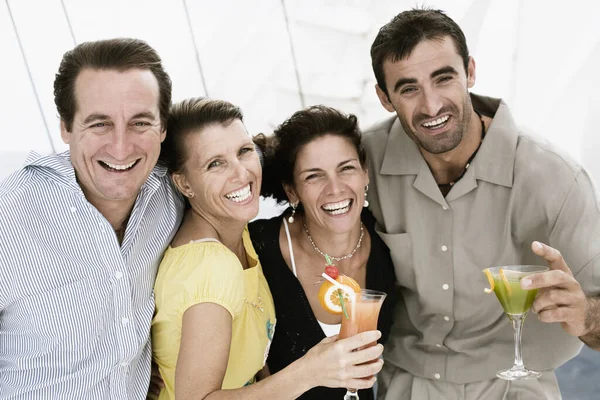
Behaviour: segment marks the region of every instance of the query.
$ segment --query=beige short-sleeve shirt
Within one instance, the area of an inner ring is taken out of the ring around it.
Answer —
[[[600,295],[600,212],[598,198],[590,178],[584,169],[543,140],[522,132],[515,124],[506,104],[500,100],[472,95],[473,106],[481,113],[493,118],[480,149],[463,178],[456,183],[444,199],[427,164],[415,144],[404,132],[397,118],[392,118],[366,131],[364,135],[371,181],[369,193],[370,207],[378,222],[379,233],[390,249],[402,295],[384,356],[386,361],[417,376],[457,383],[475,382],[494,378],[497,371],[511,367],[514,355],[512,329],[495,296],[483,292],[488,283],[481,269],[497,265],[545,263],[530,250],[531,242],[537,239],[559,249],[585,292]],[[523,337],[523,355],[527,366],[540,370],[554,369],[577,354],[582,344],[578,339],[565,333],[559,324],[541,323],[531,314],[525,323]]]

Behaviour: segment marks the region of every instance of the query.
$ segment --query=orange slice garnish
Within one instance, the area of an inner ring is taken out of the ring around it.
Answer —
[[[511,287],[504,271],[501,267],[499,270],[499,273],[504,284],[506,288],[508,295],[511,295],[512,293],[512,289]]]
[[[345,290],[340,289],[330,282],[326,281],[322,283],[318,295],[321,306],[328,312],[335,315],[341,315],[343,311],[340,298],[340,293],[345,302],[349,301],[350,293],[356,293],[360,292],[360,286],[355,280],[345,275],[340,274],[336,280],[340,284],[344,287]]]
[[[492,293],[494,291],[495,285],[493,277],[489,269],[484,269],[483,271],[485,274],[488,280],[490,287],[491,288],[484,288],[484,292],[488,294]]]

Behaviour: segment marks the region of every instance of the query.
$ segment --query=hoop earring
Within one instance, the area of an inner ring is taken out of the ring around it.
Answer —
[[[289,218],[288,217],[288,221],[290,224],[294,222],[294,216],[296,212],[297,206],[298,208],[298,203],[290,203],[290,204],[292,208],[292,212]]]
[[[369,206],[369,201],[367,199],[368,185],[366,185],[365,189],[365,193],[363,207],[365,207],[365,208]]]

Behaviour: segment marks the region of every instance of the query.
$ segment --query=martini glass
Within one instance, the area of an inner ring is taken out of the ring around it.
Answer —
[[[367,289],[362,289],[359,293],[349,294],[345,301],[345,309],[347,316],[343,313],[339,337],[341,339],[353,336],[360,333],[377,329],[378,318],[381,307],[386,296],[386,293]],[[356,389],[348,388],[344,400],[360,400]],[[359,350],[376,345],[376,341],[361,347]]]
[[[516,265],[512,266],[495,267],[484,270],[500,303],[509,319],[512,325],[514,334],[515,358],[512,368],[497,373],[498,377],[505,380],[519,380],[537,378],[543,375],[539,372],[535,371],[526,368],[522,360],[521,341],[523,324],[526,316],[537,294],[537,289],[528,290],[521,288],[520,282],[524,277],[549,270],[549,268],[544,266],[530,265]]]

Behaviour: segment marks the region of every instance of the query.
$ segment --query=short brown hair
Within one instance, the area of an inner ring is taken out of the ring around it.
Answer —
[[[380,29],[371,47],[372,68],[378,85],[385,94],[389,96],[385,81],[385,75],[383,69],[384,62],[388,60],[394,62],[408,58],[417,45],[426,40],[440,40],[448,35],[453,41],[457,51],[463,60],[465,72],[468,68],[469,52],[464,34],[457,23],[440,10],[425,8],[416,8],[411,10],[400,13]]]
[[[67,131],[71,131],[74,117],[77,110],[75,95],[75,83],[78,76],[83,69],[88,68],[101,70],[106,69],[113,69],[119,71],[124,71],[137,68],[150,70],[157,80],[159,88],[159,110],[162,129],[166,127],[171,98],[172,83],[170,77],[163,68],[161,59],[155,50],[145,42],[139,39],[123,38],[86,42],[80,44],[64,54],[57,74],[54,81],[54,100],[61,119],[64,123]]]
[[[160,161],[165,164],[171,173],[180,173],[187,160],[187,153],[185,150],[185,139],[189,134],[199,131],[209,125],[215,124],[228,125],[235,120],[243,121],[243,115],[241,109],[233,104],[223,100],[218,100],[201,97],[187,99],[173,105],[170,110],[167,126],[167,135],[161,147]]]

